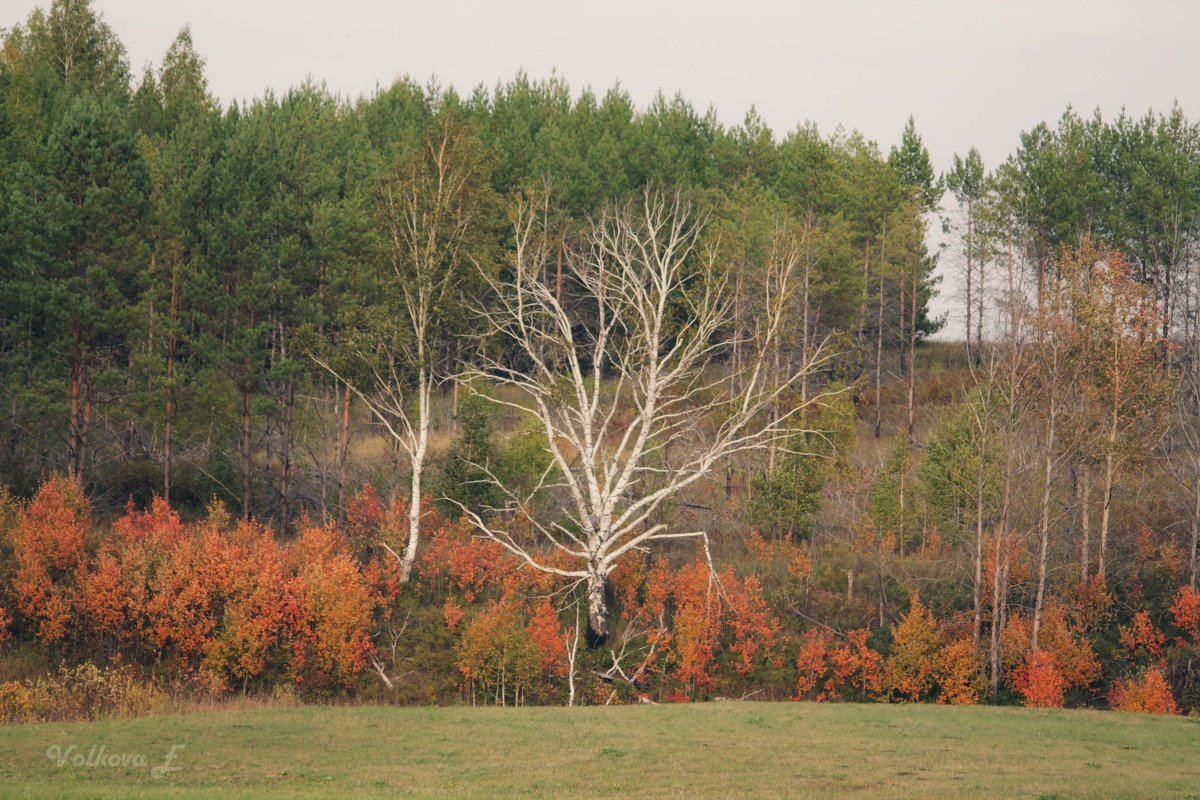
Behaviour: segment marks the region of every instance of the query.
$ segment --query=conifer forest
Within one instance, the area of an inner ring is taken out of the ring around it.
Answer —
[[[895,119],[896,144],[885,147],[849,128],[772,130],[753,108],[734,126],[677,94],[638,104],[622,87],[588,88],[524,72],[467,91],[416,75],[350,99],[313,80],[223,104],[209,91],[203,47],[185,26],[158,61],[136,70],[119,36],[91,0],[56,0],[0,31],[0,721],[22,722],[119,717],[248,697],[321,704],[576,706],[748,699],[1069,707],[1200,714],[1200,126],[1178,106],[1114,116],[1072,108],[1025,130],[996,164],[967,142],[937,170],[914,117]]]

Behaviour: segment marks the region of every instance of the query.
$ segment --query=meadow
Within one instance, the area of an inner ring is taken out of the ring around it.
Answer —
[[[494,798],[637,797],[646,799],[711,797],[806,798],[1200,798],[1200,720],[1096,711],[911,705],[716,702],[662,706],[513,709],[342,707],[228,710],[87,723],[21,725],[0,729],[0,793],[7,798],[302,798],[323,797]],[[74,746],[79,754],[104,746],[105,756],[145,754],[146,767],[58,766],[46,755],[49,748]],[[154,778],[150,773],[175,744],[177,771]]]

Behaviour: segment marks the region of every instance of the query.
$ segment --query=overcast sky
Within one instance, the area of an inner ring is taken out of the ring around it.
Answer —
[[[725,123],[738,123],[752,103],[780,136],[805,119],[815,121],[826,134],[840,124],[861,130],[887,151],[912,113],[938,168],[947,168],[954,153],[978,146],[989,168],[1013,150],[1019,133],[1039,121],[1056,119],[1069,103],[1085,114],[1098,106],[1107,114],[1166,109],[1177,99],[1191,118],[1200,115],[1200,2],[1185,0],[1005,0],[996,3],[973,0],[827,0],[818,3],[607,0],[584,3],[493,0],[403,2],[378,0],[97,0],[97,6],[126,45],[136,73],[146,61],[158,62],[181,25],[190,24],[197,49],[206,57],[210,88],[224,102],[260,94],[265,87],[284,89],[312,75],[340,93],[356,97],[405,74],[424,80],[432,75],[463,90],[511,77],[520,67],[536,78],[558,71],[576,90],[588,84],[600,92],[617,80],[643,105],[659,90],[682,93],[701,109],[712,103]],[[38,3],[33,0],[5,0],[0,27],[22,21]]]
[[[224,101],[257,95],[267,86],[283,89],[312,75],[343,94],[358,95],[405,73],[423,80],[431,75],[462,89],[511,77],[519,67],[540,78],[557,69],[576,89],[587,84],[600,91],[618,79],[640,104],[657,90],[680,91],[698,106],[715,105],[723,122],[738,122],[752,103],[779,134],[808,119],[828,132],[838,124],[859,129],[888,148],[911,112],[939,167],[974,143],[991,166],[1011,150],[1019,132],[1040,120],[1057,118],[1069,102],[1081,111],[1166,108],[1176,99],[1194,116],[1200,109],[1200,3],[1186,0],[976,1],[827,0],[819,3],[610,0],[582,3],[506,0],[409,2],[357,0],[97,0],[97,6],[128,48],[135,72],[149,59],[157,63],[181,25],[191,24],[197,49],[207,58],[211,90]],[[0,18],[4,27],[23,20],[37,1],[7,0]]]

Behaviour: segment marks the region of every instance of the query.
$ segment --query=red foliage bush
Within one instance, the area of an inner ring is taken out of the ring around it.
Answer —
[[[885,664],[884,680],[886,690],[890,696],[912,701],[920,701],[928,696],[935,686],[935,670],[940,643],[935,621],[931,612],[922,605],[918,596],[915,592],[911,599],[910,610],[892,630],[892,642]]]
[[[1120,640],[1126,659],[1132,661],[1144,656],[1154,659],[1160,658],[1166,638],[1152,623],[1148,612],[1143,611],[1136,613],[1130,625],[1120,627]]]
[[[1193,646],[1200,646],[1200,591],[1184,585],[1179,590],[1170,609],[1175,624],[1182,632],[1179,642],[1181,646],[1189,643]]]
[[[246,520],[233,525],[223,509],[215,505],[204,522],[188,526],[159,498],[144,512],[131,508],[89,549],[90,520],[87,506],[74,482],[52,477],[19,512],[9,536],[15,558],[10,591],[20,615],[43,643],[62,642],[70,632],[77,656],[106,658],[112,656],[167,665],[217,691],[267,675],[287,675],[309,686],[328,687],[347,683],[363,669],[374,648],[371,635],[399,586],[394,566],[355,559],[348,538],[337,530],[305,523],[295,543],[281,543],[268,528]]]
[[[1065,704],[1064,692],[1067,686],[1067,682],[1055,656],[1048,651],[1039,649],[1030,653],[1021,663],[1011,676],[1015,690],[1022,696],[1024,706],[1031,707],[1060,708]]]
[[[90,510],[78,486],[67,478],[55,476],[43,483],[31,500],[18,514],[15,527],[10,534],[15,569],[12,579],[12,590],[17,611],[36,626],[36,636],[46,645],[64,639],[71,628],[80,594],[79,574],[86,564],[85,535],[90,525]]]
[[[1180,714],[1179,709],[1160,670],[1156,668],[1149,668],[1138,678],[1115,682],[1108,695],[1108,700],[1113,708],[1120,711],[1165,714]]]
[[[952,639],[941,647],[935,667],[935,679],[938,686],[937,702],[942,704],[963,705],[973,705],[979,702],[984,692],[984,676],[981,650],[969,635]]]

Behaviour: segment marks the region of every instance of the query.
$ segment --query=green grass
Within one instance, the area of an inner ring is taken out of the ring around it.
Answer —
[[[737,797],[1016,798],[1200,798],[1200,720],[1103,712],[921,706],[714,703],[689,706],[506,709],[341,707],[224,711],[95,723],[30,725],[0,729],[0,796],[7,798],[195,798],[426,797],[449,798],[553,797],[722,798]],[[72,745],[83,751],[102,744],[108,753],[145,753],[152,768],[172,744],[184,745],[177,761],[180,771],[155,781],[147,769],[54,767],[46,756],[47,747]]]

